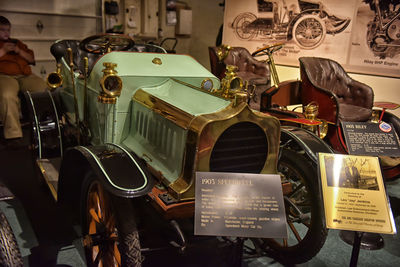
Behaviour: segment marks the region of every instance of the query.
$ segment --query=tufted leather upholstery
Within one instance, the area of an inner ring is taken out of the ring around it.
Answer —
[[[225,76],[225,70],[227,65],[234,65],[238,67],[237,75],[244,80],[247,80],[249,83],[249,89],[251,84],[256,86],[254,98],[249,103],[250,107],[254,109],[260,110],[260,105],[261,95],[270,85],[270,72],[268,64],[265,62],[254,59],[246,48],[240,47],[232,47],[226,57],[221,61],[217,58],[217,47],[209,47],[211,70],[214,75],[221,79]]]
[[[371,117],[372,111],[374,94],[372,88],[351,78],[342,67],[339,63],[330,59],[314,57],[299,57],[300,65],[300,72],[302,83],[302,104],[306,105],[315,100],[320,106],[318,117],[324,119],[333,123],[338,124],[340,120],[345,121],[366,121]]]

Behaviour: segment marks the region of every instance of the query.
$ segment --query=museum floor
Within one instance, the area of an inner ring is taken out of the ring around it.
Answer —
[[[62,214],[57,208],[56,204],[50,194],[36,174],[30,152],[27,148],[10,151],[1,145],[0,150],[0,159],[1,165],[0,182],[4,183],[14,194],[16,198],[12,200],[0,202],[0,208],[6,215],[11,224],[19,245],[23,258],[25,266],[75,266],[85,266],[81,243],[76,230],[65,218],[67,214]],[[223,261],[222,251],[217,250],[212,246],[208,245],[202,247],[186,256],[170,253],[157,255],[157,260],[149,261],[147,266],[202,266],[226,266]],[[349,266],[352,247],[340,239],[338,230],[330,230],[327,241],[319,254],[310,261],[298,266]],[[400,234],[394,235],[383,235],[385,246],[379,250],[361,250],[358,259],[358,266],[400,266]],[[396,223],[400,226],[400,178],[396,181],[386,183]],[[283,266],[270,258],[264,257],[253,259],[243,259],[242,266],[254,267],[263,266]]]

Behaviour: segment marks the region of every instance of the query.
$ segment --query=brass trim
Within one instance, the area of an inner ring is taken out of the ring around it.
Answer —
[[[328,122],[324,120],[318,119],[317,117],[319,113],[319,106],[317,102],[313,101],[308,104],[308,105],[304,107],[304,112],[303,112],[306,119],[312,120],[316,120],[322,122],[322,124],[320,125],[310,126],[306,125],[302,125],[302,127],[313,132],[317,135],[322,139],[327,135],[328,129]]]
[[[202,89],[206,91],[210,91],[212,90],[214,85],[212,80],[209,78],[205,78],[201,83],[201,89]],[[211,88],[209,89],[204,88],[204,86],[206,82],[211,82]]]
[[[251,110],[245,102],[238,98],[237,104],[232,103],[222,110],[217,112],[195,116],[188,113],[150,94],[142,89],[138,89],[136,93],[133,95],[132,100],[150,109],[156,113],[171,121],[183,129],[188,130],[182,166],[182,170],[177,179],[171,183],[167,182],[161,173],[154,173],[167,187],[172,196],[179,200],[190,200],[194,198],[194,181],[195,171],[209,171],[209,163],[213,147],[220,136],[225,130],[235,124],[248,121],[257,124],[265,133],[268,144],[268,154],[266,162],[261,173],[277,173],[277,165],[280,134],[280,124],[278,119],[260,112]]]
[[[277,165],[280,134],[280,124],[278,119],[250,109],[246,103],[241,103],[236,107],[231,106],[230,107],[215,113],[197,116],[191,121],[190,125],[183,167],[183,172],[177,180],[169,184],[170,193],[176,198],[180,200],[188,200],[194,198],[194,181],[195,171],[209,171],[209,165],[212,151],[215,144],[224,131],[233,125],[242,122],[251,122],[256,124],[263,130],[266,135],[268,146],[268,155],[263,169],[261,173],[277,173]],[[190,157],[192,156],[187,149],[193,149],[193,144],[196,152],[193,163]]]
[[[117,68],[117,64],[109,62],[104,62],[103,65],[105,68],[101,71],[103,72],[103,76],[99,81],[102,91],[99,92],[98,100],[100,103],[111,104],[115,104],[116,102],[116,98],[120,96],[121,95],[122,87],[122,79],[116,74],[118,73],[115,69],[116,66]],[[112,78],[116,80],[117,84],[116,88],[112,91],[109,90],[106,86],[106,81],[110,78]]]
[[[102,89],[105,94],[111,97],[116,97],[120,96],[122,89],[122,81],[120,77],[118,75],[114,74],[107,74],[100,79],[100,84]],[[116,80],[118,84],[115,90],[111,91],[107,89],[105,84],[108,78],[116,78]]]
[[[228,65],[226,68],[225,76],[221,81],[221,89],[216,92],[217,93],[221,94],[222,96],[226,98],[231,99],[235,98],[235,94],[241,92],[245,91],[244,86],[243,88],[244,83],[242,78],[240,78],[237,74],[238,67],[233,65]]]
[[[52,89],[55,89],[59,87],[63,84],[63,77],[61,74],[61,64],[59,63],[57,63],[56,72],[53,72],[48,75],[46,80],[47,82],[48,87]]]
[[[219,89],[214,88],[210,90],[206,90],[201,88],[201,87],[196,86],[183,81],[179,80],[175,78],[170,77],[171,80],[178,83],[189,87],[196,90],[212,95],[216,97],[218,97],[222,99],[227,100],[227,99],[216,93],[215,92]]]
[[[219,61],[223,61],[228,55],[230,50],[231,50],[231,46],[227,45],[221,45],[217,47],[216,48],[216,53]]]
[[[158,114],[173,122],[184,129],[188,129],[191,121],[193,120],[194,116],[168,103],[152,95],[141,89],[138,89],[136,93],[133,95],[132,100],[141,104],[145,106],[153,111]]]
[[[162,64],[162,60],[159,58],[157,57],[153,59],[152,62],[153,64],[160,65]]]

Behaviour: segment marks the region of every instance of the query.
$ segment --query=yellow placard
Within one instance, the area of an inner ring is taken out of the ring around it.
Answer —
[[[355,231],[389,234],[395,234],[396,230],[393,217],[387,197],[384,186],[378,158],[376,157],[333,154],[319,153],[319,166],[324,205],[326,224],[327,228]]]

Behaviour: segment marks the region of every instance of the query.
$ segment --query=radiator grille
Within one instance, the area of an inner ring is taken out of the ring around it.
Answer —
[[[232,126],[225,130],[217,141],[212,152],[210,160],[210,172],[226,172],[249,173],[260,173],[264,166],[267,158],[268,150],[268,145],[267,138],[263,130],[256,124],[249,122],[241,122]]]

